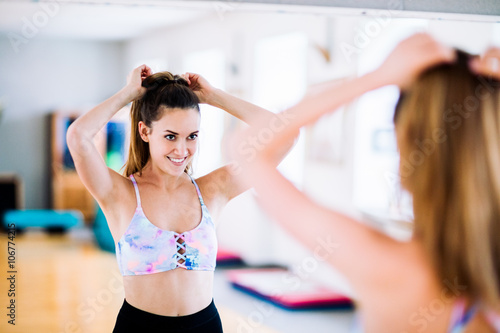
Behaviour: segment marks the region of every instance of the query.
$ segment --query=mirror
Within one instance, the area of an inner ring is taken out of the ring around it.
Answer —
[[[488,45],[500,45],[499,5],[490,0],[480,9],[465,1],[454,2],[453,7],[444,1],[433,1],[434,11],[416,3],[395,1],[382,4],[377,8],[347,8],[350,2],[340,1],[337,7],[317,5],[324,2],[289,1],[285,4],[275,4],[213,1],[107,1],[105,5],[98,1],[0,2],[0,30],[4,37],[0,41],[0,157],[0,172],[15,172],[24,180],[26,208],[53,208],[53,166],[50,151],[51,131],[47,124],[48,115],[55,112],[65,114],[82,113],[110,97],[124,85],[126,76],[133,68],[145,62],[155,71],[168,70],[174,73],[199,72],[216,87],[275,112],[283,110],[297,102],[309,85],[329,80],[342,80],[374,70],[399,41],[417,31],[428,31],[440,41],[472,53],[483,52]],[[408,198],[401,197],[393,176],[397,160],[391,117],[398,91],[389,87],[371,93],[346,106],[319,126],[306,129],[293,151],[280,166],[280,171],[297,186],[328,207],[341,207],[348,214],[364,213],[378,227],[400,238],[407,237],[412,225],[389,222],[408,218]],[[245,193],[230,203],[220,218],[219,241],[222,246],[238,253],[251,265],[280,264],[302,272],[306,279],[314,275],[321,276],[322,281],[348,294],[352,292],[343,277],[322,261],[310,271],[304,270],[304,260],[312,255],[265,215],[256,205],[251,193]],[[313,319],[319,327],[336,328],[335,332],[345,332],[353,320],[354,312],[320,313],[295,313],[292,321],[289,314],[232,294],[232,288],[219,284],[227,309],[231,308],[243,315],[241,323],[235,316],[235,326],[256,331],[276,330],[305,332]],[[224,145],[228,133],[241,126],[241,122],[221,110],[203,106],[201,144],[195,176],[201,176],[227,162]],[[72,320],[83,320],[81,315],[66,314]],[[102,318],[104,312],[96,312],[95,317]]]

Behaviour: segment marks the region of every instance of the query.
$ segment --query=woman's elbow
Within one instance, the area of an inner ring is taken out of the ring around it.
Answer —
[[[71,154],[80,150],[86,145],[82,144],[86,139],[85,135],[84,135],[79,127],[73,122],[68,128],[66,134],[66,142],[69,150]]]

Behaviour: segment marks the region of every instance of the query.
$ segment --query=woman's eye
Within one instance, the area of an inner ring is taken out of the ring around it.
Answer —
[[[164,137],[168,140],[172,140],[170,141],[175,140],[175,136],[173,135],[167,135]]]
[[[194,140],[199,136],[197,134],[193,134],[188,137],[190,140]]]

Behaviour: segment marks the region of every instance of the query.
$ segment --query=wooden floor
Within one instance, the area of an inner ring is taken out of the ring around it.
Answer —
[[[15,241],[15,302],[15,326],[8,324],[8,306],[11,299],[7,294],[10,288],[7,246],[7,234],[0,232],[0,261],[1,265],[0,292],[0,332],[45,333],[107,333],[111,332],[124,297],[122,285],[122,280],[114,254],[98,250],[89,235],[74,233],[63,235],[50,236],[42,231],[31,231],[15,237]],[[239,315],[229,308],[218,306],[225,332],[237,332],[236,325]],[[270,333],[277,332],[263,327],[253,333]]]

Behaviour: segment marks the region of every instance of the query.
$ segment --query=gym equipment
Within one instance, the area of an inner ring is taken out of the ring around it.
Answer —
[[[277,268],[269,269],[244,269],[232,270],[228,272],[228,277],[233,287],[244,292],[288,310],[341,309],[351,309],[353,304],[350,298],[329,287],[324,286],[317,282],[309,279],[305,280],[294,274],[289,270]]]
[[[83,226],[83,215],[80,211],[74,210],[61,210],[39,209],[27,209],[25,210],[7,210],[4,215],[3,221],[4,227],[10,229],[12,224],[15,224],[15,230],[22,231],[27,228],[33,227],[44,228],[51,232],[66,232],[69,228]]]
[[[110,252],[115,253],[115,244],[110,231],[108,225],[107,221],[103,213],[101,208],[97,205],[97,211],[95,220],[92,227],[97,245],[103,250]]]

